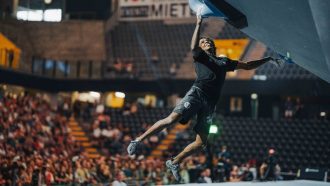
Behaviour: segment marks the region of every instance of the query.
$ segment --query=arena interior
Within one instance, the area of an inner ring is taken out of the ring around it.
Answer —
[[[177,182],[166,168],[165,161],[175,156],[194,140],[196,134],[192,129],[197,119],[193,119],[186,125],[176,124],[143,141],[136,155],[128,156],[126,149],[129,143],[160,119],[167,117],[192,85],[196,77],[190,45],[197,17],[190,8],[188,0],[39,0],[0,0],[0,185],[16,185],[20,186],[35,185],[165,185],[184,184],[249,185],[308,186],[329,185],[330,154],[330,59],[329,20],[329,2],[316,0],[273,0],[263,4],[261,0],[226,0],[214,5],[224,8],[225,19],[214,16],[204,18],[201,35],[213,38],[217,49],[217,55],[244,61],[282,54],[286,62],[280,65],[270,62],[250,71],[239,70],[228,73],[210,130],[208,147],[185,159],[181,166],[182,181]],[[309,23],[316,27],[310,28]],[[304,11],[306,7],[311,11]]]

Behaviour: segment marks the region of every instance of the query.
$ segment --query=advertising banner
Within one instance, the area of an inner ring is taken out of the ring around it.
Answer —
[[[188,0],[119,0],[119,20],[124,21],[148,20],[176,19],[179,18],[188,18],[193,15],[189,7]]]

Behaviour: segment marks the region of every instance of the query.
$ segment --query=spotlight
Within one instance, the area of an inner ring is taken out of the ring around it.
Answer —
[[[125,93],[121,92],[115,92],[115,96],[119,98],[125,98]]]
[[[209,132],[210,134],[214,134],[218,133],[218,129],[217,125],[212,124],[210,127]]]
[[[44,3],[47,4],[51,4],[52,2],[52,0],[44,0]]]
[[[255,99],[254,100],[258,98],[258,95],[256,93],[252,93],[254,94],[251,94],[251,99]]]
[[[98,99],[100,98],[101,94],[97,92],[91,91],[89,92],[90,96],[91,96]]]

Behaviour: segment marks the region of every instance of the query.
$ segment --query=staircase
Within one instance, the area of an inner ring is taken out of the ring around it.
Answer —
[[[180,124],[176,124],[170,131],[166,138],[162,140],[160,144],[152,151],[150,156],[148,157],[151,158],[161,158],[163,154],[163,152],[167,150],[169,146],[175,142],[177,133],[179,133],[185,131],[190,125],[191,120],[190,122],[188,123],[184,125]]]
[[[71,132],[70,132],[73,137],[74,140],[80,142],[80,143],[83,147],[87,157],[90,158],[98,158],[100,155],[94,147],[93,148],[89,140],[89,139],[86,134],[72,116],[69,121],[69,127]]]

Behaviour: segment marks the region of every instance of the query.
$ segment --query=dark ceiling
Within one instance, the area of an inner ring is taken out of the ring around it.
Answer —
[[[70,20],[71,19],[106,19],[110,16],[111,4],[111,0],[52,0],[50,4],[45,4],[44,0],[19,0],[19,6],[31,9],[42,9],[40,10],[49,9],[60,9],[65,10],[65,14],[69,15]]]
[[[63,8],[64,6],[64,0],[51,0],[53,1],[49,4],[45,4],[44,1],[45,0],[19,0],[19,6],[32,9],[37,9],[54,8]]]

